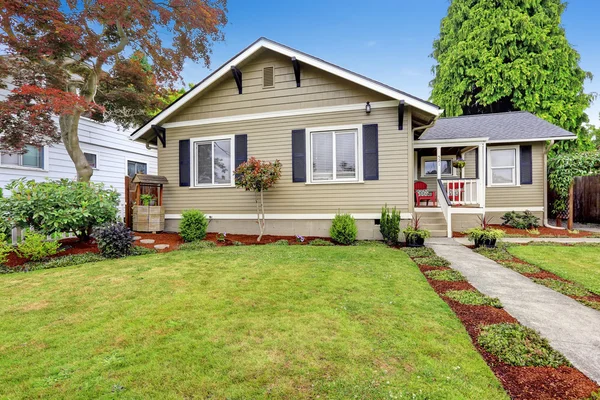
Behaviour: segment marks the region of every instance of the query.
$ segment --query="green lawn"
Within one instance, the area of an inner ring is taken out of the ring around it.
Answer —
[[[514,246],[508,248],[511,254],[517,257],[566,279],[570,280],[583,286],[592,292],[600,295],[600,247],[584,246],[559,246]]]
[[[472,345],[465,330],[446,304],[435,294],[417,268],[402,251],[376,247],[245,246],[141,256],[74,267],[0,276],[0,398],[234,398],[382,398],[507,399],[502,387]]]

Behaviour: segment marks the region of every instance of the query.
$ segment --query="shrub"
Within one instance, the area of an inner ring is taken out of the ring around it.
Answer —
[[[137,256],[141,255],[154,254],[158,252],[156,249],[144,247],[142,246],[134,246],[136,245],[132,246],[129,255],[132,256]]]
[[[289,244],[288,240],[282,239],[281,239],[274,242],[269,243],[266,245],[279,246],[288,246]]]
[[[11,195],[3,200],[5,211],[17,227],[28,228],[45,235],[64,232],[73,233],[83,240],[88,240],[93,228],[108,222],[116,221],[118,211],[119,197],[118,192],[112,189],[105,189],[102,184],[90,182],[81,182],[64,179],[53,181],[38,182],[31,180],[20,179],[11,182],[6,188],[11,191]]]
[[[485,350],[494,355],[507,364],[515,366],[538,366],[557,367],[565,365],[570,365],[566,358],[556,351],[552,349],[547,340],[541,337],[536,331],[518,324],[504,323],[484,326],[481,327],[481,332],[478,338],[478,342]]]
[[[522,213],[512,211],[504,214],[505,215],[501,218],[503,221],[502,225],[510,226],[514,228],[521,229],[530,229],[539,227],[539,218],[534,215],[530,211],[526,211]]]
[[[395,206],[390,212],[386,204],[382,209],[381,217],[380,222],[380,231],[383,237],[383,239],[389,243],[397,243],[400,230],[400,223],[401,215],[400,211],[397,211]]]
[[[134,240],[133,232],[122,222],[118,222],[105,225],[99,228],[94,231],[94,236],[97,242],[101,254],[107,258],[118,258],[130,255]]]
[[[446,267],[450,266],[450,262],[447,260],[443,258],[436,255],[432,256],[416,258],[413,260],[419,265],[435,266],[440,267]]]
[[[329,241],[322,239],[318,238],[309,242],[308,245],[313,246],[333,246],[334,244]]]
[[[348,245],[353,243],[356,239],[358,231],[354,218],[349,214],[338,214],[334,218],[330,230],[330,235],[332,239],[338,243]]]
[[[13,250],[13,246],[7,242],[7,238],[5,233],[0,232],[0,265],[2,265],[7,261],[8,257],[8,256]]]
[[[573,296],[582,297],[592,295],[584,287],[577,285],[573,283],[550,278],[538,279],[540,278],[532,278],[533,281],[565,295],[569,296]]]
[[[436,256],[436,255],[433,249],[426,247],[405,247],[401,249],[411,258],[426,257]]]
[[[179,227],[181,236],[185,242],[192,242],[202,240],[206,237],[206,233],[208,226],[208,221],[205,214],[198,210],[185,210],[182,214],[182,219]]]
[[[412,246],[423,246],[424,240],[430,237],[430,233],[428,230],[420,228],[420,217],[415,215],[412,220],[410,224],[402,231],[405,237],[407,245]]]
[[[493,298],[485,295],[477,291],[469,290],[450,290],[442,294],[449,298],[462,304],[471,305],[476,305],[491,306],[497,308],[502,308],[501,301],[497,298]]]
[[[433,270],[425,272],[425,275],[429,278],[433,280],[446,281],[464,281],[466,280],[463,275],[459,272],[454,270]]]
[[[183,251],[193,250],[197,250],[216,247],[216,243],[209,241],[193,241],[195,242],[190,242],[182,244],[179,248],[179,250],[185,250]]]
[[[46,257],[57,254],[60,244],[58,241],[47,241],[44,235],[30,231],[25,232],[25,238],[17,247],[17,254],[21,257],[34,261],[38,261]]]

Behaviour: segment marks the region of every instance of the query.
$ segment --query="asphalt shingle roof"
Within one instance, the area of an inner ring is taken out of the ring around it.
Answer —
[[[577,137],[573,133],[550,123],[528,112],[520,111],[489,114],[482,114],[444,118],[440,118],[433,127],[426,130],[419,140],[442,140],[476,138],[489,138],[489,141],[502,141],[525,140],[529,139],[536,140],[558,138]]]

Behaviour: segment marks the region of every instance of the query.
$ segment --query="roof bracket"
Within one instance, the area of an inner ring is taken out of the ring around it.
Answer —
[[[404,114],[405,104],[404,100],[400,100],[398,106],[398,130],[403,130],[403,126]]]
[[[166,146],[166,129],[163,127],[156,125],[152,125],[152,128],[156,134],[164,149]]]
[[[297,57],[292,57],[291,59],[292,61],[294,73],[295,74],[296,86],[299,87],[301,86],[300,65],[299,61],[295,58]]]
[[[237,86],[239,94],[242,94],[242,72],[235,66],[231,66],[231,68],[232,74]]]

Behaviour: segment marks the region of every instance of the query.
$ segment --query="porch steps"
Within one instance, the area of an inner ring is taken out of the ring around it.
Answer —
[[[419,215],[420,219],[420,223],[421,227],[430,231],[432,237],[447,237],[447,223],[444,217],[441,213],[421,213],[417,215]]]

